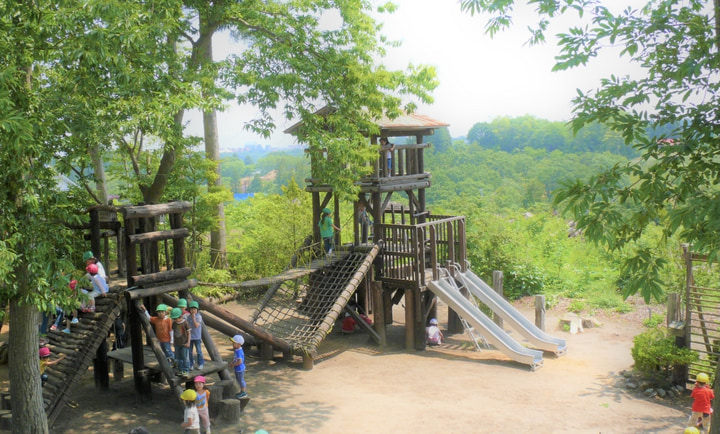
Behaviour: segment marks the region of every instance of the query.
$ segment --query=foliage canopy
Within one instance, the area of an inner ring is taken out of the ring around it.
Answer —
[[[641,8],[628,7],[617,13],[597,2],[585,0],[541,0],[528,2],[537,11],[538,23],[531,31],[530,43],[545,42],[544,33],[552,19],[562,14],[574,14],[582,24],[570,28],[559,36],[556,70],[588,65],[607,46],[621,47],[620,55],[642,66],[647,73],[640,77],[612,76],[602,80],[598,88],[592,91],[579,90],[574,102],[573,130],[578,133],[584,127],[598,122],[610,128],[636,149],[641,158],[608,169],[586,182],[578,181],[568,185],[556,198],[576,219],[589,238],[611,249],[622,249],[640,238],[649,227],[659,224],[668,236],[677,233],[696,250],[709,254],[712,260],[717,260],[720,253],[720,150],[716,143],[720,130],[718,119],[719,70],[715,8],[702,1],[651,0]],[[664,262],[654,257],[650,247],[638,250],[624,265],[633,281],[628,287],[640,292],[646,300],[660,297],[663,293],[659,278]],[[472,13],[487,12],[492,15],[487,24],[488,33],[493,34],[511,25],[514,2],[501,0],[461,0],[461,8]]]

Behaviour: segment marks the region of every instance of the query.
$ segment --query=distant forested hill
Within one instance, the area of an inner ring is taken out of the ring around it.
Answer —
[[[567,153],[606,152],[621,155],[632,159],[638,155],[633,148],[624,144],[622,138],[602,125],[596,124],[584,128],[574,136],[571,127],[563,122],[554,122],[527,115],[518,118],[500,117],[490,122],[478,122],[470,130],[467,136],[467,143],[475,143],[484,148],[510,152],[520,149],[528,148],[544,149],[550,151],[558,150]]]
[[[463,144],[457,142],[444,152],[429,153],[426,159],[426,168],[432,175],[432,187],[427,190],[426,195],[429,205],[442,205],[457,212],[466,206],[483,206],[500,211],[528,209],[538,206],[546,208],[552,198],[552,193],[563,181],[588,177],[602,169],[627,160],[624,156],[605,152],[564,153],[558,150],[550,151],[528,147],[514,152],[487,149],[477,144]]]

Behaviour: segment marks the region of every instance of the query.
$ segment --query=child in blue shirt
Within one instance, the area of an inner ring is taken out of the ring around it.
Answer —
[[[197,369],[204,370],[204,359],[202,349],[202,335],[203,319],[199,312],[199,303],[193,300],[189,302],[189,307],[188,322],[190,327],[191,341],[189,352],[190,365],[193,363],[193,349],[195,348],[197,355]]]
[[[234,354],[234,358],[229,367],[235,367],[235,375],[242,391],[235,396],[239,399],[247,396],[246,389],[246,383],[244,377],[246,367],[245,364],[245,358],[242,346],[244,343],[244,339],[242,335],[234,335],[231,339],[233,346]]]

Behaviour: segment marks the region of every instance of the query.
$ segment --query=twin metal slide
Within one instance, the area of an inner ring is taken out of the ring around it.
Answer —
[[[529,365],[532,371],[543,365],[543,351],[554,352],[557,356],[565,353],[567,349],[565,340],[552,337],[538,328],[491,288],[481,279],[468,269],[464,272],[457,271],[454,278],[444,269],[444,277],[429,283],[428,288],[484,337],[494,347],[517,362]],[[538,349],[532,349],[520,344],[486,315],[470,300],[463,295],[460,290],[463,286],[473,296],[479,300],[525,338],[529,344]]]

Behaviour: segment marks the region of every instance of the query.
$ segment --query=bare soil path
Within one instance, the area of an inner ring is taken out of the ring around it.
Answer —
[[[366,334],[340,335],[335,329],[320,347],[322,357],[311,371],[303,371],[299,362],[261,361],[253,349],[248,355],[248,391],[252,399],[239,424],[226,426],[215,420],[214,433],[253,433],[261,428],[271,433],[496,433],[636,433],[640,432],[681,433],[689,411],[689,394],[671,401],[643,397],[625,390],[619,372],[632,366],[630,351],[633,336],[641,330],[637,317],[614,315],[600,318],[604,325],[573,336],[556,327],[561,311],[549,310],[547,320],[548,332],[568,341],[568,354],[558,358],[547,356],[542,368],[534,372],[493,350],[475,351],[464,335],[452,335],[445,346],[424,351],[407,351],[403,349],[404,318],[400,309],[388,331],[390,345],[382,351],[370,342]],[[51,429],[53,433],[124,433],[141,424],[154,433],[179,433],[182,414],[167,386],[154,386],[154,402],[143,407],[136,404],[130,368],[126,368],[126,378],[120,382],[111,381],[110,391],[95,391],[91,371],[86,375],[83,386],[74,394],[75,409],[67,407]],[[255,305],[231,303],[226,308],[247,319]],[[224,339],[216,341],[226,358],[231,358],[231,351]],[[518,302],[517,307],[532,319],[528,303]],[[7,366],[3,366],[0,375],[7,388]],[[446,314],[441,309],[440,324],[444,327]]]

